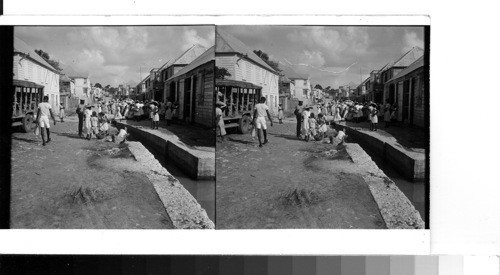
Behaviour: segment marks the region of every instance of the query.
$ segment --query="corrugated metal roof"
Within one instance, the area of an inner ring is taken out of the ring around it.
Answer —
[[[227,86],[244,88],[253,89],[262,89],[262,87],[254,84],[252,83],[242,81],[223,79],[225,80],[217,79],[216,80],[216,86]]]
[[[207,48],[201,45],[197,44],[195,44],[178,57],[175,61],[173,61],[172,65],[176,65],[189,64],[191,63],[197,58],[205,52],[207,51]]]
[[[44,66],[53,71],[59,73],[59,71],[57,70],[51,65],[43,58],[39,55],[26,43],[18,37],[14,37],[14,52],[19,52],[24,54],[29,55],[30,58],[33,59]]]
[[[423,56],[424,52],[423,48],[418,47],[414,47],[410,50],[399,59],[394,62],[393,67],[406,67],[413,63],[418,59]]]
[[[408,74],[419,68],[424,66],[424,57],[422,56],[401,71],[395,76],[389,80],[388,79],[387,83],[403,77]]]
[[[182,75],[187,73],[192,70],[208,62],[216,60],[215,59],[215,46],[213,46],[207,50],[189,64],[188,65],[184,67],[171,77],[166,81],[169,81]]]
[[[63,70],[64,74],[71,78],[89,78],[89,73],[85,72],[78,72],[74,70],[71,66],[68,66],[64,69]]]
[[[262,59],[259,57],[242,42],[233,36],[222,30],[218,28],[216,30],[216,46],[215,53],[238,53],[243,55],[247,58],[257,63],[268,70],[276,74],[278,73]]]
[[[389,63],[383,67],[380,71],[381,72],[385,71],[393,67],[407,67],[418,59],[424,54],[424,50],[421,48],[417,46],[418,47],[414,47],[407,52],[398,59]]]
[[[286,66],[285,67],[281,67],[282,71],[281,74],[283,74],[289,79],[303,79],[307,80],[308,78],[307,76],[299,74],[290,67]]]

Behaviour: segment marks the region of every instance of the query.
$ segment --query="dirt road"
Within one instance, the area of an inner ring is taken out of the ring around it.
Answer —
[[[11,228],[82,228],[111,229],[128,228],[132,229],[147,228],[172,228],[171,222],[152,185],[144,175],[116,169],[106,163],[119,162],[131,162],[132,157],[126,147],[94,140],[88,141],[78,137],[76,117],[71,117],[51,128],[52,141],[45,146],[41,146],[41,138],[31,133],[15,132],[12,137]]]
[[[258,148],[258,141],[249,135],[229,134],[225,142],[217,144],[216,152],[217,178],[216,187],[217,209],[217,229],[242,228],[386,228],[372,195],[362,177],[345,168],[345,172],[332,172],[324,168],[334,165],[345,167],[354,165],[345,151],[339,150],[335,145],[301,141],[295,137],[295,123],[278,124],[268,128],[269,143],[262,148]],[[331,152],[335,155],[325,157],[325,152]]]

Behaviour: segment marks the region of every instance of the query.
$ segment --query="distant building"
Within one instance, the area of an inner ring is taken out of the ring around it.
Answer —
[[[225,79],[247,82],[262,87],[261,94],[267,99],[266,103],[269,107],[271,113],[277,113],[279,101],[279,84],[278,86],[279,75],[276,71],[259,57],[242,42],[226,32],[218,28],[216,31],[216,47],[215,52],[216,62],[216,66],[226,68],[231,75]]]
[[[291,81],[290,90],[291,98],[299,101],[303,101],[303,105],[307,105],[311,103],[314,96],[311,92],[311,85],[309,76],[302,75],[298,73],[289,67],[283,67],[281,74]]]
[[[13,79],[18,81],[20,83],[22,82],[32,86],[43,86],[43,94],[49,96],[49,101],[55,113],[59,113],[60,93],[60,72],[52,66],[44,59],[40,56],[27,44],[22,40],[17,37],[14,37],[13,68]],[[26,98],[18,100],[29,100],[34,103],[34,99],[26,97]],[[18,106],[14,106],[15,111]]]
[[[391,104],[397,104],[399,108],[397,116],[398,121],[411,125],[415,125],[421,127],[425,127],[425,112],[427,107],[425,101],[426,94],[425,90],[426,83],[429,81],[428,76],[425,71],[424,61],[424,57],[422,56],[419,58],[386,82],[385,87],[386,87],[384,97],[385,101]]]
[[[370,79],[370,77],[367,77],[359,86],[358,84],[357,91],[357,100],[361,102],[366,101],[367,91],[367,84],[369,83]]]
[[[178,119],[189,123],[193,123],[212,128],[215,124],[214,110],[215,98],[214,88],[215,68],[215,45],[207,50],[189,64],[182,68],[165,82],[168,88],[173,87],[169,84],[174,83],[175,90],[167,89],[167,94],[174,95],[178,100],[179,106]]]
[[[64,106],[67,109],[74,107],[70,105],[69,99],[75,96],[75,85],[74,81],[64,74],[60,74],[60,101]]]

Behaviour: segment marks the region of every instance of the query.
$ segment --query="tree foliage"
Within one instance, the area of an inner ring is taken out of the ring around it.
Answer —
[[[99,83],[96,83],[94,86],[94,87],[101,88],[102,90],[103,86]]]
[[[265,62],[275,70],[278,72],[279,72],[283,71],[279,68],[279,62],[274,61],[269,58],[269,55],[261,50],[254,50],[253,52],[258,56]]]
[[[215,70],[215,78],[218,79],[225,79],[225,77],[227,77],[231,76],[231,75],[227,69],[223,67],[217,67],[216,65]]]
[[[41,49],[38,49],[34,51],[53,67],[57,70],[59,71],[63,71],[62,70],[60,66],[59,61],[53,60],[51,59],[49,54]]]
[[[316,89],[324,90],[323,89],[323,87],[319,84],[317,84],[313,87]]]

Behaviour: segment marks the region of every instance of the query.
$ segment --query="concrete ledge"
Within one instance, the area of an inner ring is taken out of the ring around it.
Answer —
[[[138,162],[139,167],[139,171],[144,171],[149,180],[151,181],[173,224],[176,229],[214,229],[215,225],[208,217],[205,210],[201,207],[193,196],[184,188],[180,182],[167,171],[141,143],[137,142],[128,142],[129,149]]]
[[[397,187],[395,183],[384,174],[372,160],[371,158],[357,143],[346,144],[346,149],[352,160],[358,167],[360,173],[367,184],[379,208],[381,215],[385,222],[388,229],[425,229],[425,224],[419,213],[401,190]]]
[[[402,174],[408,179],[412,181],[417,180],[425,180],[425,171],[426,167],[425,162],[425,153],[411,151],[404,148],[399,144],[395,138],[391,137],[382,137],[377,133],[369,131],[364,131],[356,129],[356,128],[344,125],[337,125],[336,128],[338,130],[342,128],[346,129],[347,134],[363,145],[367,147],[372,151],[381,156],[395,169]]]
[[[177,136],[167,130],[166,133],[139,126],[135,126],[128,124],[124,121],[120,122],[116,121],[116,127],[120,129],[127,127],[129,133],[131,133],[136,139],[149,145],[156,151],[164,154],[169,159],[175,162],[178,167],[191,177],[199,180],[204,179],[211,180],[215,179],[215,148],[209,147],[191,147],[181,142]]]

